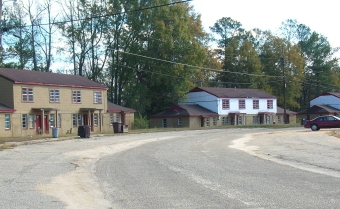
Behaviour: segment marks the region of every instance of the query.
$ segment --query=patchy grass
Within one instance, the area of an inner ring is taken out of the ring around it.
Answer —
[[[17,144],[13,143],[8,144],[6,143],[1,145],[0,146],[0,151],[6,149],[11,149],[17,146]]]
[[[330,135],[335,137],[340,138],[340,131],[338,130],[334,130],[330,132]]]

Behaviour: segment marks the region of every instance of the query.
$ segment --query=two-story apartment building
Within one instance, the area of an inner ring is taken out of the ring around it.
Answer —
[[[340,93],[338,92],[325,92],[310,101],[310,108],[300,111],[298,114],[299,119],[305,119],[310,120],[318,116],[323,115],[335,115],[339,116],[340,114]]]
[[[107,102],[107,87],[78,75],[74,75],[58,74],[45,72],[0,68],[0,137],[11,137],[35,135],[38,134],[47,135],[51,134],[51,127],[58,127],[60,133],[64,133],[77,132],[77,127],[85,125],[89,125],[92,132],[107,132],[112,131],[112,123],[117,121],[132,126],[134,110],[112,104]]]
[[[179,116],[177,117],[172,108],[163,112],[150,117],[150,127],[164,127],[164,124],[174,124],[170,127],[197,127],[197,123],[183,123],[183,121],[191,121],[189,120],[184,120],[183,117],[196,117],[200,116],[201,120],[200,126],[238,125],[253,124],[264,124],[283,123],[283,115],[277,115],[277,98],[274,96],[260,90],[256,89],[219,88],[209,87],[196,87],[187,93],[186,99],[180,102],[178,106],[190,112],[194,104],[204,108],[204,114],[190,114]],[[178,121],[177,125],[174,121],[176,117]],[[167,123],[167,120],[171,120],[171,123]],[[291,121],[295,123],[295,118]],[[290,110],[288,114],[292,113]]]

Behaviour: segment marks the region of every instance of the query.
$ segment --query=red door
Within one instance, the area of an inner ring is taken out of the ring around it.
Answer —
[[[83,118],[84,122],[83,120],[84,124],[82,125],[88,125],[88,115],[87,114],[83,114]]]
[[[37,134],[41,134],[41,115],[36,115],[36,132]]]

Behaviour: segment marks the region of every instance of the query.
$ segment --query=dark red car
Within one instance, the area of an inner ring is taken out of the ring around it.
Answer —
[[[311,128],[312,131],[316,131],[322,128],[340,128],[340,118],[336,116],[331,115],[327,115],[325,116],[319,116],[311,120],[307,120],[305,124],[304,125],[305,128]]]

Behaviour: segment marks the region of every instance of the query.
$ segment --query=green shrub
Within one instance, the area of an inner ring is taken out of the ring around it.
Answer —
[[[146,117],[141,115],[142,114],[137,113],[139,114],[135,115],[134,123],[132,125],[134,129],[145,129],[149,128],[149,121]]]

